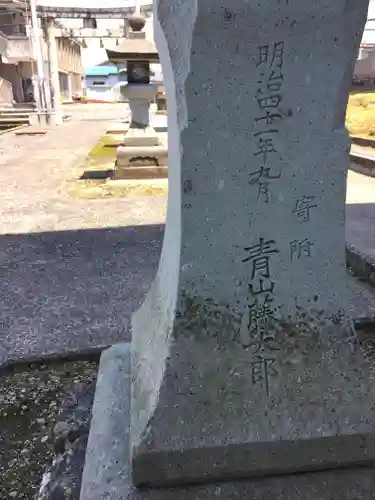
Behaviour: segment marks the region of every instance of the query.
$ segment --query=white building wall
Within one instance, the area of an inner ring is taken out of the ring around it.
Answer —
[[[357,59],[354,70],[354,79],[359,80],[367,80],[375,78],[375,48],[363,47],[360,50],[358,59]]]
[[[115,95],[113,91],[113,87],[123,78],[118,75],[110,75],[106,77],[100,76],[86,76],[85,80],[85,84],[86,94],[87,99],[103,100],[108,101],[115,101]],[[103,84],[99,84],[99,82],[104,82]]]

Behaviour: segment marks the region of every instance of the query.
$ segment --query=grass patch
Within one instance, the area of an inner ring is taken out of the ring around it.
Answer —
[[[168,183],[167,179],[143,180],[116,181],[98,178],[93,179],[96,168],[97,177],[107,173],[114,164],[114,162],[108,163],[99,163],[95,165],[88,163],[91,160],[87,160],[87,162],[79,168],[74,169],[72,178],[65,183],[62,189],[67,196],[76,199],[97,199],[129,197],[144,196],[166,196],[168,192]],[[84,178],[88,172],[90,175],[90,179]]]
[[[79,177],[85,174],[86,171],[95,171],[99,172],[114,169],[116,158],[117,147],[106,143],[105,136],[103,136],[97,144],[90,150],[86,159],[82,165],[76,170],[77,174],[80,170],[81,174],[77,176]]]
[[[348,131],[351,135],[364,137],[375,138],[375,92],[365,92],[361,93],[352,93],[349,97],[346,119],[346,124]]]
[[[116,154],[117,148],[107,144],[105,135],[90,151],[84,163],[76,166],[72,171],[72,177],[63,185],[63,191],[70,197],[77,199],[101,199],[144,196],[166,196],[168,192],[168,183],[167,179],[135,180],[123,180],[117,181],[109,180],[115,167]]]
[[[108,159],[111,158],[115,159],[116,157],[116,153],[117,147],[112,145],[108,145],[106,142],[105,137],[104,137],[100,139],[100,140],[90,151],[88,154],[88,159],[96,160],[98,158],[104,158]]]

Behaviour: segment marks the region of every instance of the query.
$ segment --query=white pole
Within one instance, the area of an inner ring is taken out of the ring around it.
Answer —
[[[47,45],[48,70],[49,76],[49,96],[51,100],[50,104],[51,106],[51,123],[57,125],[62,124],[63,120],[62,119],[63,115],[60,100],[60,88],[58,66],[58,52],[56,40],[56,31],[53,19],[47,19],[44,24],[45,32],[45,37]]]
[[[34,51],[34,55],[36,62],[36,67],[37,75],[34,75],[34,79],[36,79],[35,85],[36,91],[36,97],[35,95],[38,111],[40,113],[47,113],[47,106],[45,89],[44,74],[44,67],[40,33],[37,16],[36,0],[30,0],[30,7],[32,26],[31,24],[31,29]]]
[[[140,0],[135,0],[135,14],[137,15],[141,15],[141,7]]]

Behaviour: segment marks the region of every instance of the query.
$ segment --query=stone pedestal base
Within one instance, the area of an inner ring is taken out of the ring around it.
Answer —
[[[108,125],[106,129],[106,133],[103,139],[106,145],[111,146],[118,146],[122,145],[124,141],[124,137],[127,133],[129,128],[129,124],[125,122],[115,122]]]
[[[159,145],[159,141],[156,133],[153,127],[149,126],[144,128],[134,128],[130,127],[127,131],[127,133],[122,144],[126,147],[128,146],[133,147],[142,147],[155,146]]]
[[[168,152],[167,148],[161,145],[157,145],[153,146],[132,147],[128,146],[119,146],[117,150],[117,158],[115,174],[115,179],[145,179],[164,178],[168,177]]]
[[[106,129],[106,134],[123,134],[123,135],[128,132],[129,127],[129,123],[124,121],[125,122],[115,122],[108,125]]]
[[[122,133],[106,133],[103,138],[103,142],[106,144],[104,145],[116,147],[122,145],[124,140],[124,134]]]
[[[374,497],[375,485],[375,468],[353,468],[264,478],[242,481],[219,482],[212,484],[156,489],[136,490],[131,481],[130,448],[129,436],[130,414],[130,344],[122,344],[109,348],[101,357],[90,431],[82,480],[80,500],[167,500],[307,500],[369,500]],[[200,458],[198,453],[196,457],[198,468]]]
[[[168,167],[166,166],[157,167],[147,166],[134,166],[136,167],[116,168],[115,173],[115,180],[138,179],[164,179],[168,178]]]

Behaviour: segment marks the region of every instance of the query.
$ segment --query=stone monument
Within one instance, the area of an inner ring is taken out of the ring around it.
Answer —
[[[173,162],[165,240],[159,271],[146,301],[133,318],[131,435],[133,478],[136,485],[156,485],[247,477],[349,465],[375,459],[375,394],[374,365],[355,341],[350,319],[350,293],[345,265],[345,200],[349,142],[344,120],[353,67],[367,14],[367,0],[270,0],[266,2],[235,0],[199,0],[182,4],[172,0],[159,0],[156,11],[163,41],[159,44],[168,96],[176,96],[175,108],[170,109],[171,154]]]
[[[119,64],[126,62],[127,74],[127,82],[119,86],[119,90],[123,99],[128,100],[131,113],[131,121],[122,145],[118,147],[115,176],[118,179],[168,177],[168,155],[166,146],[160,141],[155,130],[150,123],[150,104],[154,100],[158,85],[150,83],[150,62],[159,62],[159,56],[153,41],[146,40],[144,30],[145,20],[139,13],[135,13],[129,20],[130,31],[129,36],[120,46],[113,50],[106,49],[109,61]]]
[[[170,170],[168,211],[164,243],[158,273],[144,304],[132,319],[130,465],[124,465],[124,485],[116,498],[160,500],[234,499],[333,500],[373,498],[375,487],[375,402],[374,359],[358,340],[353,326],[350,282],[345,270],[345,199],[349,143],[344,120],[353,67],[366,18],[368,0],[196,0],[189,2],[158,0],[155,6],[155,32],[168,94]]]

